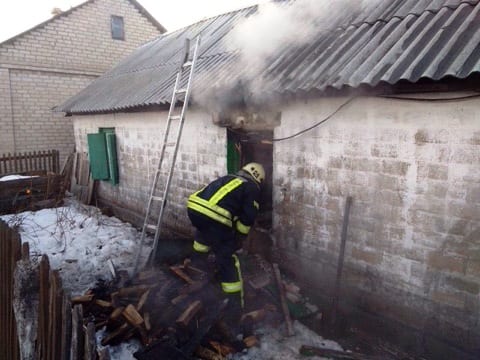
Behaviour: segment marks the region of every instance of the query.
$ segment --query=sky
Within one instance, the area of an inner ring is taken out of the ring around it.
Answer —
[[[138,0],[139,3],[169,31],[172,31],[195,22],[215,15],[264,2],[267,0]],[[4,41],[45,21],[52,17],[51,12],[55,7],[65,11],[84,2],[86,0],[0,0],[0,42]]]
[[[111,259],[118,270],[132,271],[141,233],[129,224],[116,218],[103,215],[97,207],[83,205],[72,199],[67,199],[65,205],[61,207],[0,216],[9,226],[18,228],[22,241],[30,243],[30,258],[39,260],[43,253],[48,255],[51,267],[58,270],[64,287],[73,295],[84,294],[86,290],[93,287],[99,278],[108,279],[109,270],[106,262]],[[251,348],[246,352],[236,353],[231,360],[256,360],[261,359],[300,360],[305,358],[298,352],[302,344],[337,350],[343,350],[338,343],[323,338],[295,320],[293,325],[295,336],[285,337],[285,325],[275,328],[259,328],[255,334],[260,341],[259,346]],[[135,360],[133,353],[139,349],[139,342],[132,340],[116,346],[107,346],[111,359],[120,360]],[[25,333],[20,332],[23,355],[33,354],[34,346]],[[143,265],[152,247],[152,239],[148,237],[140,258]],[[28,319],[21,319],[21,312],[17,312],[19,329],[29,329],[31,325]],[[97,344],[106,335],[104,327],[97,332]],[[0,177],[0,181],[16,180],[20,176]],[[24,306],[31,308],[31,302],[25,300]]]

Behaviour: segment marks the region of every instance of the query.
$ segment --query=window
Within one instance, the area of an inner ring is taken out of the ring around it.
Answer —
[[[125,40],[124,26],[124,22],[123,17],[119,16],[112,15],[111,18],[111,28],[112,38],[114,39],[121,40]]]

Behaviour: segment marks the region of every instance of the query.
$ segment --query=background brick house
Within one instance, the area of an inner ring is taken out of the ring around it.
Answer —
[[[0,43],[0,153],[55,149],[59,150],[61,159],[74,150],[73,126],[71,120],[60,115],[52,113],[51,109],[79,91],[137,47],[165,32],[165,28],[160,24],[135,0],[90,0],[59,14],[27,31]]]

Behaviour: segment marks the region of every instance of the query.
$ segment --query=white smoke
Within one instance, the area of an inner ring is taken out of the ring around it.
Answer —
[[[224,39],[228,52],[240,54],[235,68],[230,71],[235,74],[236,88],[221,89],[223,94],[236,95],[241,91],[247,104],[251,100],[265,103],[265,86],[264,79],[258,76],[259,71],[263,70],[280,56],[284,56],[287,50],[293,47],[300,47],[306,45],[338,27],[350,24],[366,6],[377,0],[277,0],[258,5],[258,11],[238,23]],[[208,106],[225,107],[220,98],[216,94],[214,106],[210,100]],[[207,92],[202,94],[203,99],[210,98],[211,94]]]
[[[288,47],[305,45],[327,31],[331,31],[340,24],[344,25],[347,19],[353,19],[362,9],[365,4],[364,0],[293,0],[264,3],[258,6],[258,12],[238,24],[231,32],[226,42],[230,51],[240,50],[242,59],[241,68],[254,69],[265,66],[266,61],[271,61],[273,55],[279,54]]]

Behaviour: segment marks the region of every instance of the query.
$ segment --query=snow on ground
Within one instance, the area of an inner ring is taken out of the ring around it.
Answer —
[[[1,177],[0,176],[0,181],[7,181],[23,179],[35,177],[39,177],[37,176],[31,176],[13,175],[9,175]]]
[[[99,278],[109,279],[110,274],[107,261],[111,259],[117,269],[132,270],[138,249],[140,234],[134,227],[115,218],[102,215],[98,208],[83,205],[75,201],[69,200],[66,206],[52,209],[45,209],[34,212],[29,211],[12,215],[5,215],[0,217],[12,227],[18,228],[23,242],[29,242],[31,258],[39,258],[44,254],[48,255],[51,267],[59,270],[64,288],[74,295],[82,294],[94,285]],[[145,261],[151,248],[150,244],[146,241],[142,253],[141,261]]]
[[[108,279],[110,273],[106,262],[111,259],[117,269],[132,271],[140,240],[140,233],[131,225],[116,218],[102,215],[98,208],[83,205],[74,200],[66,200],[65,206],[52,209],[46,209],[34,212],[29,211],[17,214],[0,216],[11,227],[17,228],[23,241],[30,243],[30,257],[39,259],[44,254],[48,255],[52,269],[59,269],[64,288],[73,295],[82,294],[94,285],[99,278]],[[231,356],[231,360],[291,360],[305,358],[299,355],[301,345],[317,346],[341,351],[341,346],[332,341],[325,340],[295,320],[295,337],[284,337],[285,329],[282,327],[275,329],[267,328],[258,330],[259,346]],[[114,347],[107,346],[112,360],[134,360],[133,353],[140,349],[140,344],[136,341],[130,341]],[[140,258],[141,264],[145,262],[151,249],[151,239],[147,239]],[[101,330],[97,334],[98,343],[104,335]],[[311,357],[308,359],[318,359],[318,357]]]

